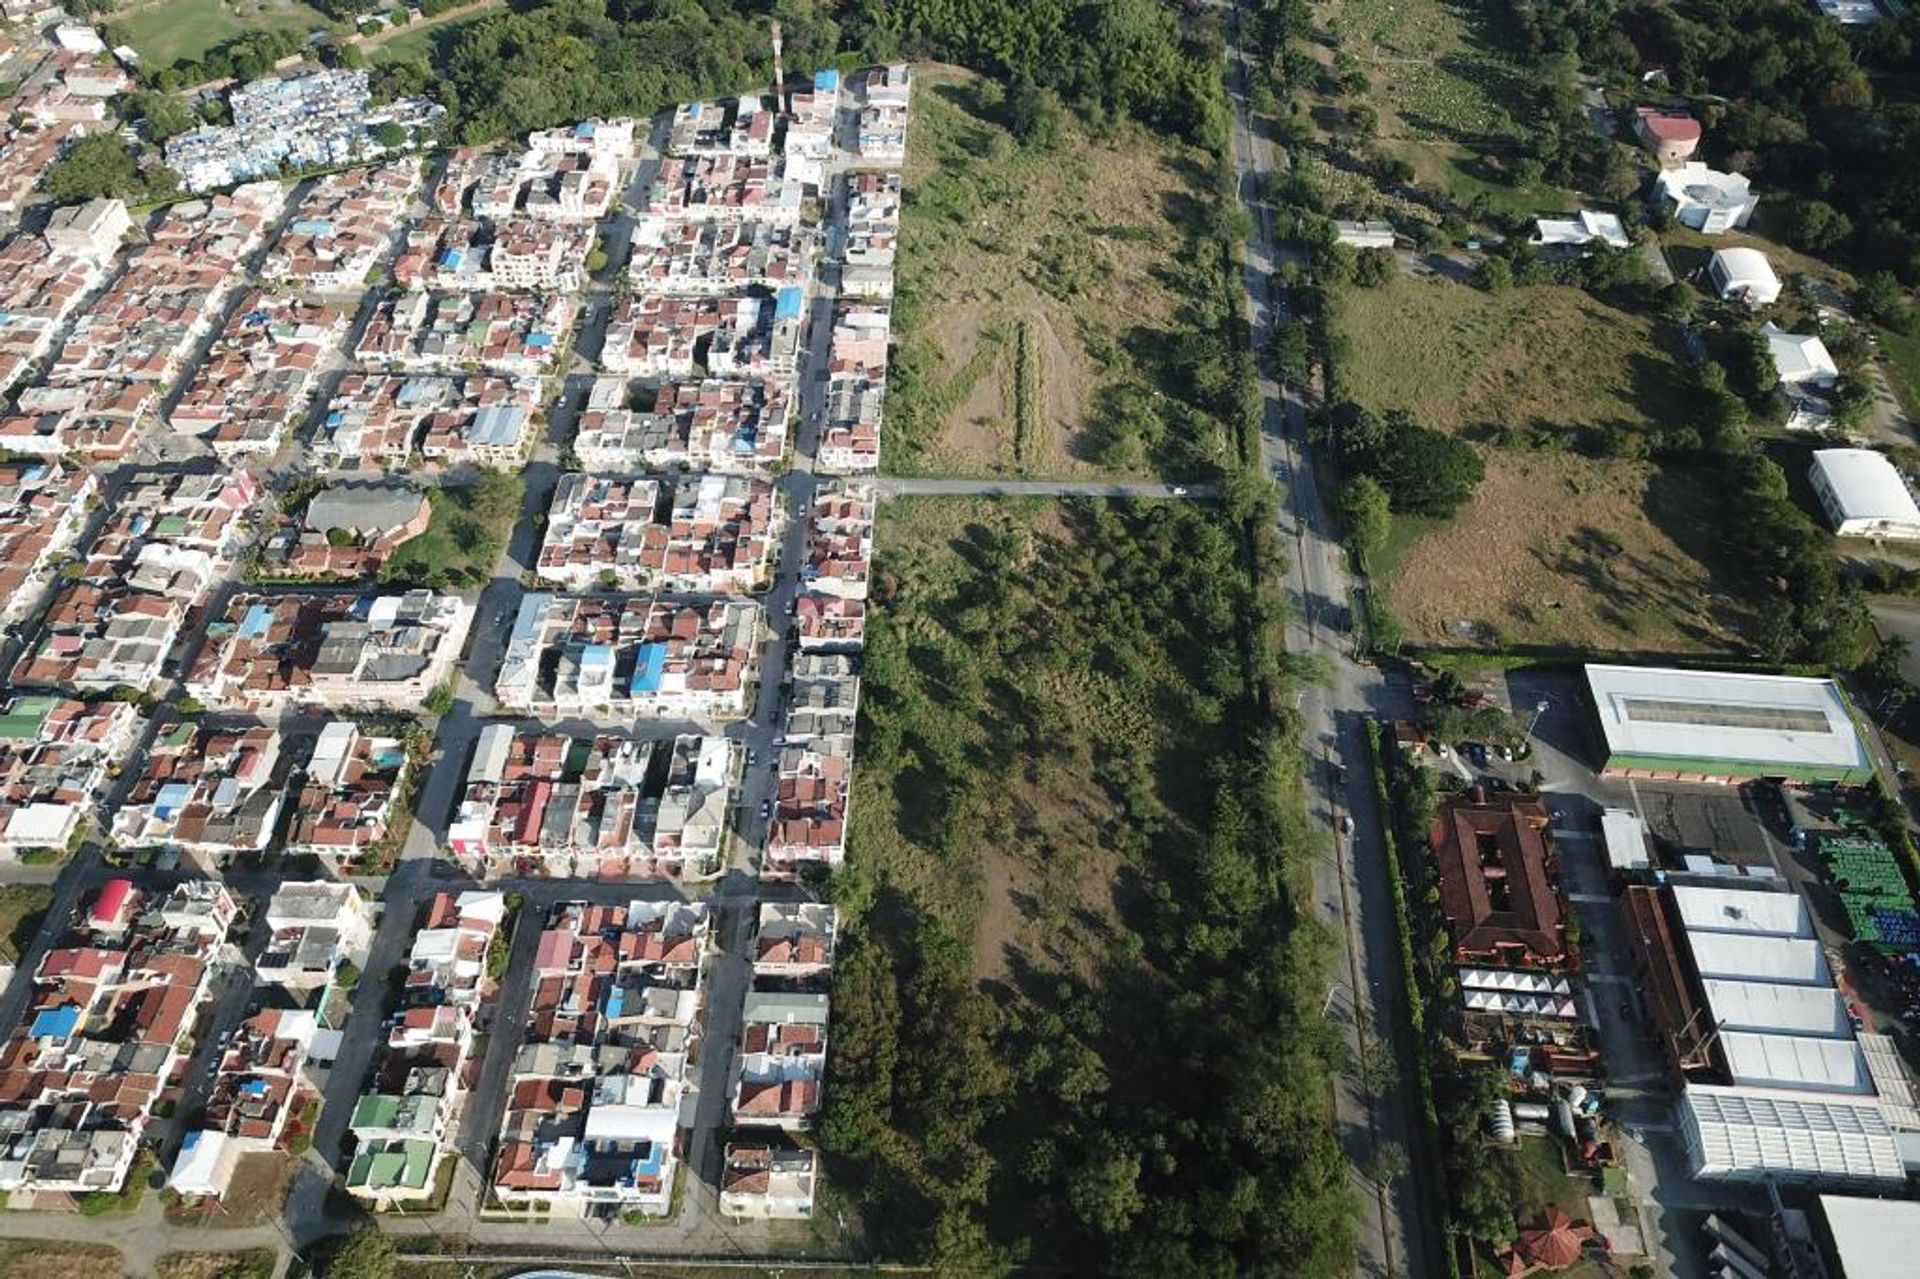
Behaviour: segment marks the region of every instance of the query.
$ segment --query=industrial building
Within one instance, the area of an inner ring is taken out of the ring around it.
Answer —
[[[1836,536],[1902,540],[1920,539],[1920,510],[1903,476],[1890,460],[1872,449],[1845,448],[1816,450],[1808,478]]]
[[[1668,780],[1731,783],[1759,778],[1866,783],[1875,771],[1843,695],[1833,680],[1731,672],[1590,665],[1584,671],[1606,751],[1603,770],[1607,775]]]
[[[1915,1257],[1920,1255],[1920,1202],[1827,1195],[1817,1195],[1812,1220],[1814,1235],[1831,1279],[1904,1279],[1912,1273]]]

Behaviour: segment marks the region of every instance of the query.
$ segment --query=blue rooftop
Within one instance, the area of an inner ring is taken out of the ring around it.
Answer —
[[[798,318],[802,312],[804,295],[800,286],[789,286],[781,287],[776,297],[776,319]]]
[[[816,92],[837,92],[840,82],[840,72],[836,69],[829,69],[816,72],[813,78],[813,86]]]
[[[666,646],[661,643],[648,643],[641,646],[638,653],[638,661],[630,685],[630,693],[636,694],[657,692],[661,686],[666,656]]]
[[[243,638],[256,638],[265,634],[273,621],[274,611],[269,604],[254,604],[249,607],[240,624],[239,635]]]
[[[40,1038],[64,1040],[70,1037],[77,1025],[80,1014],[79,1007],[65,1006],[58,1008],[45,1010],[36,1017],[32,1025],[31,1033],[34,1038]]]

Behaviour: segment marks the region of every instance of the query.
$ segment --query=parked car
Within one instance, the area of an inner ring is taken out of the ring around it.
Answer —
[[[1353,834],[1355,828],[1352,816],[1348,813],[1342,815],[1342,829],[1343,833],[1349,836]]]

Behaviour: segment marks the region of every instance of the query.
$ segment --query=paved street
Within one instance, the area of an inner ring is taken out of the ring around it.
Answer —
[[[1349,589],[1337,528],[1326,507],[1306,435],[1305,403],[1265,374],[1260,383],[1265,407],[1260,448],[1268,473],[1290,476],[1280,533],[1292,552],[1286,583],[1291,608],[1286,640],[1289,651],[1322,653],[1334,674],[1327,687],[1307,686],[1300,700],[1312,812],[1333,853],[1316,859],[1313,896],[1339,943],[1328,1011],[1354,1030],[1356,1053],[1362,1058],[1382,1053],[1396,1065],[1396,1082],[1371,1099],[1351,1073],[1336,1082],[1335,1111],[1358,1191],[1369,1206],[1361,1216],[1358,1273],[1372,1276],[1440,1274],[1439,1259],[1427,1257],[1418,1186],[1421,1152],[1411,1143],[1413,1091],[1406,1064],[1413,1048],[1401,1040],[1393,1010],[1403,1001],[1391,897],[1391,881],[1363,730],[1366,717],[1405,714],[1411,705],[1406,688],[1387,684],[1376,669],[1352,661],[1344,633],[1329,623],[1345,613]],[[1241,197],[1255,228],[1244,259],[1254,350],[1264,354],[1275,327],[1291,320],[1271,276],[1287,250],[1276,242],[1261,192],[1276,163],[1273,145],[1253,127],[1246,96],[1250,55],[1230,44],[1229,92],[1235,115],[1232,141]],[[1388,1143],[1410,1152],[1410,1172],[1384,1189],[1369,1182],[1363,1171]],[[1342,815],[1353,817],[1355,837],[1343,840],[1337,833]]]
[[[885,478],[876,483],[877,493],[882,499],[913,495],[1039,497],[1081,497],[1123,500],[1184,498],[1209,499],[1217,496],[1213,485],[1188,486],[1157,483],[1038,481],[1016,481],[992,479],[918,479]]]

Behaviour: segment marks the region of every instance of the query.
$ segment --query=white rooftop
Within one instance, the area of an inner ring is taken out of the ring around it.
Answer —
[[[1689,1085],[1684,1091],[1678,1117],[1700,1174],[1711,1176],[1781,1176],[1899,1184],[1906,1174],[1893,1135],[1877,1103],[1864,1099],[1824,1097],[1767,1089]]]
[[[1885,456],[1871,449],[1821,449],[1813,454],[1813,467],[1823,476],[1844,520],[1868,520],[1920,524],[1920,510],[1899,471]]]
[[[1853,1036],[1843,997],[1835,989],[1828,987],[1710,978],[1703,981],[1710,1017],[1725,1030],[1764,1031],[1845,1040]]]
[[[1732,247],[1715,251],[1711,260],[1728,287],[1741,286],[1769,286],[1777,290],[1780,282],[1764,253],[1750,247]]]
[[[1616,869],[1627,870],[1646,868],[1652,864],[1645,826],[1639,815],[1629,810],[1609,808],[1603,811],[1601,818],[1601,834],[1607,850],[1610,865]]]
[[[1733,980],[1751,980],[1823,987],[1831,987],[1831,977],[1821,946],[1814,940],[1712,932],[1688,933],[1688,944],[1702,979],[1715,977]]]
[[[1591,665],[1585,668],[1589,687],[1610,754],[1692,761],[1719,761],[1758,765],[1870,770],[1871,764],[1837,688],[1832,680],[1744,673]]]
[[[1858,1045],[1850,1039],[1815,1038],[1745,1031],[1724,1031],[1718,1039],[1735,1083],[1740,1086],[1803,1089],[1817,1092],[1871,1095],[1874,1091],[1865,1059]]]
[[[1830,381],[1840,376],[1837,365],[1820,336],[1787,333],[1769,322],[1763,329],[1772,359],[1782,382]]]
[[[1683,925],[1689,932],[1704,931],[1806,938],[1814,935],[1803,899],[1796,893],[1713,886],[1675,885],[1672,891]]]
[[[1915,1257],[1920,1255],[1920,1201],[1819,1195],[1817,1203],[1843,1274],[1836,1279],[1910,1279]]]
[[[1581,211],[1569,219],[1537,218],[1535,243],[1543,245],[1584,245],[1595,240],[1601,240],[1616,248],[1630,248],[1631,240],[1620,218],[1615,214]]]

